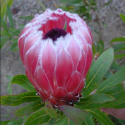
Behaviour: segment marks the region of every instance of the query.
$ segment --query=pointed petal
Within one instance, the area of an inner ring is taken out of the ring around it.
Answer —
[[[71,102],[74,96],[73,93],[68,93],[64,99],[62,100],[69,102],[70,100]]]
[[[73,92],[79,85],[81,80],[81,76],[79,72],[75,71],[72,75],[68,83],[67,82],[66,91],[69,92]]]
[[[25,36],[21,37],[23,38],[20,38],[18,43],[19,47],[19,48],[21,59],[24,65],[24,54],[23,56],[24,48],[25,40]]]
[[[74,93],[73,91],[74,95],[76,95],[82,92],[80,91],[83,89],[84,85],[84,79],[74,91]]]
[[[63,89],[65,88],[57,88],[53,93],[53,95],[52,95],[55,99],[59,101],[63,99],[66,95],[68,93]]]
[[[24,46],[23,55],[25,55],[28,50],[36,43],[37,40],[38,42],[39,36],[36,34],[32,35],[31,37],[27,38],[27,39]]]
[[[47,79],[46,75],[41,67],[39,66],[35,72],[34,74],[34,78],[36,82],[42,90],[43,92],[49,94],[49,95],[52,94],[52,89],[49,82],[48,77]]]
[[[69,44],[68,51],[70,54],[74,64],[74,70],[76,70],[76,65],[77,67],[78,63],[80,56],[80,48],[77,42],[77,41],[74,40],[76,39],[71,39],[70,43]]]
[[[81,58],[79,62],[77,67],[77,71],[81,74],[82,77],[83,75],[85,70],[86,62],[86,56],[84,52],[82,50],[81,54],[82,52],[81,57]]]
[[[44,72],[45,70],[46,75],[48,78],[53,89],[54,89],[54,72],[57,58],[56,60],[56,54],[54,49],[50,43],[48,42],[43,51],[42,56],[42,65]]]
[[[73,63],[70,56],[69,55],[65,50],[62,50],[59,54],[58,56],[56,70],[56,75],[57,83],[59,87],[64,87],[67,83],[71,76],[73,69]]]
[[[40,96],[43,101],[45,101],[51,96],[49,94],[44,92],[42,89],[38,89],[39,96]]]
[[[90,34],[86,26],[85,28],[81,28],[81,33],[82,37],[84,37],[86,39],[87,43],[91,45],[92,47],[92,39]]]
[[[55,98],[49,98],[48,101],[50,101],[53,105],[57,105],[58,103],[57,99],[56,101]]]
[[[32,78],[32,74],[31,76],[27,68],[25,68],[26,75],[31,83],[34,85],[35,89],[38,89],[39,87],[35,82],[33,76]]]
[[[28,49],[28,52],[26,54],[24,60],[25,58],[24,62],[26,66],[27,67],[29,72],[33,75],[35,71],[36,67],[36,66],[38,62],[39,53],[41,48],[41,44],[39,43],[37,44],[33,46],[32,45],[32,49],[31,47],[29,51]]]
[[[86,66],[84,74],[84,78],[86,76],[89,69],[91,65],[93,57],[91,46],[89,44],[88,49],[86,62]]]
[[[31,30],[31,26],[28,26],[24,28],[21,32],[19,36],[20,37],[25,34],[25,35],[29,33]]]

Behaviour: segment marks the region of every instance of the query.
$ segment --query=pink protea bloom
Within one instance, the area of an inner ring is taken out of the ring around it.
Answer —
[[[55,106],[65,104],[72,104],[79,99],[81,95],[81,91],[83,88],[86,75],[90,67],[92,60],[92,36],[90,31],[85,21],[84,21],[76,14],[72,14],[68,12],[64,11],[60,9],[55,10],[57,11],[47,10],[42,14],[35,16],[25,27],[22,31],[19,37],[18,43],[21,57],[23,63],[25,67],[26,74],[29,79],[34,86],[38,94],[43,101],[49,101]]]

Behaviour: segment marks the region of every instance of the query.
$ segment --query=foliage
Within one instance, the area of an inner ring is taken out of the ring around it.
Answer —
[[[0,50],[2,48],[4,44],[8,41],[10,42],[11,40],[13,43],[11,47],[10,46],[10,51],[16,51],[18,49],[17,45],[18,37],[20,33],[20,30],[15,28],[14,23],[14,22],[11,11],[9,5],[7,5],[7,12],[6,16],[7,14],[6,18],[2,18],[1,16],[1,30],[2,28],[1,33],[1,41]],[[9,21],[9,25],[8,27],[8,22],[6,21],[7,17]]]
[[[12,16],[11,10],[10,9],[9,4],[6,4],[7,11],[5,11],[6,13],[6,17],[4,14],[3,18],[1,15],[1,40],[0,49],[2,49],[3,45],[7,42],[9,42],[10,46],[10,49],[8,50],[13,51],[17,51],[19,49],[17,45],[18,38],[21,31],[24,27],[24,26],[23,24],[19,24],[19,26],[17,29],[15,25],[14,26],[15,22]],[[32,16],[27,16],[25,17],[20,17],[20,19],[25,19],[30,20],[34,17]],[[16,23],[18,23],[17,21]]]
[[[125,58],[125,37],[118,37],[120,38],[116,38],[110,41],[112,42],[110,43],[121,42],[115,45],[113,45],[114,50],[115,54],[115,58],[117,59],[121,59]],[[121,14],[120,15],[120,16],[124,24],[125,24],[125,15]]]
[[[59,6],[55,4],[56,7],[61,8],[64,10],[74,13],[76,13],[80,15],[81,17],[85,17],[84,20],[91,20],[90,10],[91,11],[92,10],[96,10],[97,9],[96,5],[96,1],[94,0],[67,0],[69,1],[65,0],[60,0],[60,1],[62,4],[62,6]]]

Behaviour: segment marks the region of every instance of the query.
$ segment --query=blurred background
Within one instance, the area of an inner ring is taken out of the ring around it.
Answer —
[[[19,55],[19,52],[17,44],[18,36],[20,32],[23,28],[35,15],[36,14],[42,14],[45,10],[47,8],[54,10],[58,8],[61,8],[68,11],[75,13],[77,13],[86,21],[92,31],[93,39],[96,46],[97,42],[102,40],[104,44],[104,49],[106,49],[112,46],[111,41],[116,38],[120,38],[125,36],[125,22],[124,24],[125,19],[122,19],[122,16],[125,15],[125,0],[5,0],[7,1],[1,0],[2,4],[2,9],[1,13],[2,19],[2,31],[1,33],[3,37],[1,37],[1,91],[1,95],[7,95],[9,90],[8,84],[12,77],[12,76],[20,74],[25,74],[24,68]],[[3,105],[1,109],[2,116],[2,120],[8,119],[8,112],[13,110],[14,109],[10,107],[6,108]],[[12,85],[13,94],[18,94],[25,91],[16,85]],[[123,65],[125,61],[125,56],[118,61]],[[115,119],[113,120],[116,120],[116,124],[121,124]],[[6,1],[8,3],[8,7],[6,3]],[[7,30],[5,30],[6,28],[7,26]],[[116,49],[118,48],[117,46]]]

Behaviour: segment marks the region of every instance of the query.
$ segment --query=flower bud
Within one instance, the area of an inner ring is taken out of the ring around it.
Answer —
[[[72,14],[68,12],[64,11],[60,9],[55,10],[57,11],[47,10],[41,15],[36,15],[25,27],[22,31],[19,37],[18,43],[21,57],[23,63],[25,67],[26,74],[31,83],[33,84],[37,92],[43,101],[49,101],[55,106],[66,104],[71,105],[75,102],[79,100],[79,96],[84,86],[85,78],[88,71],[90,67],[92,60],[92,41],[93,43],[92,36],[90,30],[86,24],[86,22],[81,19],[77,14]]]

